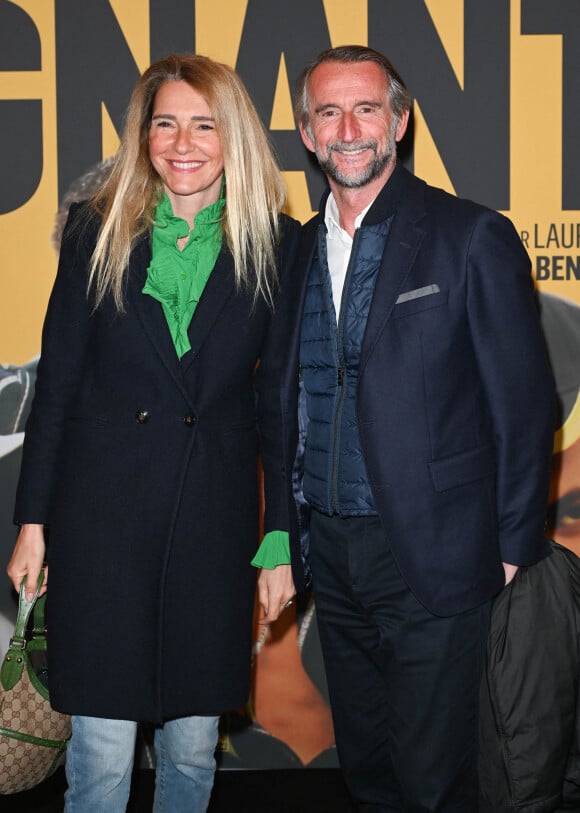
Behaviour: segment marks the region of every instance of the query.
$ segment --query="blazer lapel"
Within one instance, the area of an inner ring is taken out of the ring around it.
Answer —
[[[301,235],[300,246],[295,265],[296,276],[292,281],[293,288],[292,293],[293,302],[292,309],[295,317],[292,324],[292,331],[289,337],[290,358],[299,358],[299,352],[303,314],[307,285],[314,253],[317,245],[318,231],[322,222],[320,215],[303,226]]]
[[[418,199],[421,195],[415,194],[420,188],[411,183],[405,191],[395,214],[394,220],[390,231],[377,278],[362,347],[360,367],[361,372],[392,313],[393,307],[410,272],[426,232],[422,222],[425,216],[424,206]]]

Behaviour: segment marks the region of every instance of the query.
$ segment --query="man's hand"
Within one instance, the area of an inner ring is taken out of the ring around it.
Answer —
[[[503,566],[505,575],[505,587],[513,580],[519,569],[519,566],[503,562]]]

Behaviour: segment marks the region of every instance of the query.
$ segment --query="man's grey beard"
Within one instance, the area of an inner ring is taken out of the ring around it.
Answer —
[[[315,154],[323,172],[338,185],[348,188],[360,188],[381,176],[386,167],[395,160],[397,147],[396,134],[398,123],[397,119],[393,118],[385,153],[379,154],[377,141],[373,139],[355,142],[349,142],[337,141],[327,145],[325,154],[320,150],[313,137],[311,132],[307,131],[315,147]],[[333,152],[349,153],[359,149],[368,149],[374,151],[374,158],[367,166],[354,173],[344,174],[335,164],[333,160]]]
[[[387,150],[382,154],[378,154],[378,145],[375,139],[352,143],[346,143],[339,141],[327,145],[325,155],[317,147],[315,153],[321,168],[329,178],[339,185],[348,188],[360,188],[381,176],[385,168],[392,160],[396,153],[396,142],[389,142]],[[346,154],[359,149],[368,149],[374,151],[374,157],[371,162],[357,171],[345,173],[336,166],[333,159],[333,153],[338,152]]]

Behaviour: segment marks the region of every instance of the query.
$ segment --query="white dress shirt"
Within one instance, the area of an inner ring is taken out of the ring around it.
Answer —
[[[325,223],[327,230],[327,255],[336,319],[338,323],[345,279],[352,248],[353,240],[346,230],[341,227],[338,207],[331,191],[327,200],[325,211]],[[373,201],[355,218],[355,230],[359,228]]]

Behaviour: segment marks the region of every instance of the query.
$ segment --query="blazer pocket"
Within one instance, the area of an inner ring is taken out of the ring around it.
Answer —
[[[393,318],[398,318],[441,306],[447,303],[448,299],[448,290],[412,296],[416,292],[407,292],[413,297],[406,299],[405,294],[401,294],[397,300],[393,309],[392,314]]]
[[[396,304],[434,294],[440,292],[438,284],[435,283],[407,291],[400,294],[396,300]]]
[[[494,475],[496,468],[495,454],[492,446],[488,445],[457,454],[452,456],[433,461],[428,464],[435,489],[440,492]]]

